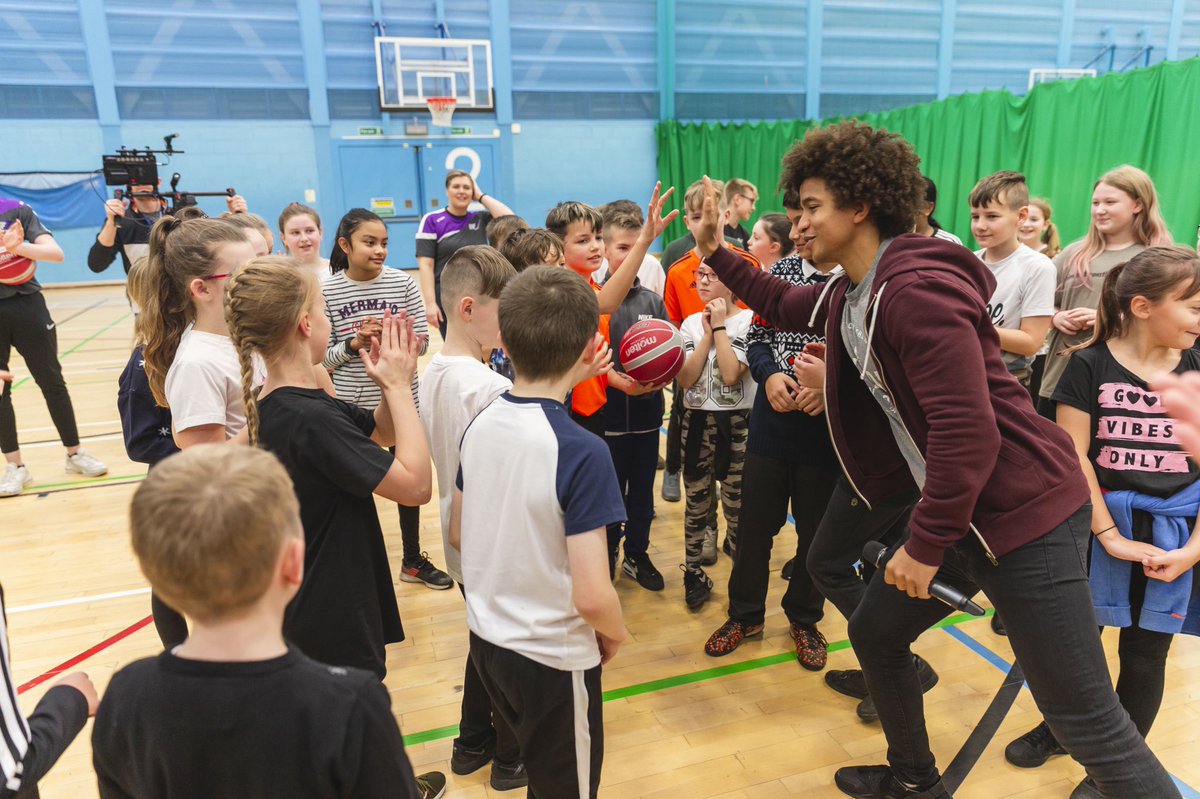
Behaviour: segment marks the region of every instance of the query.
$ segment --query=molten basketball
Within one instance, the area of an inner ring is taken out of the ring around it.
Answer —
[[[619,351],[620,361],[624,372],[639,382],[649,384],[665,384],[674,378],[683,366],[685,355],[682,338],[678,330],[666,320],[648,319],[639,322],[630,327],[621,341]]]

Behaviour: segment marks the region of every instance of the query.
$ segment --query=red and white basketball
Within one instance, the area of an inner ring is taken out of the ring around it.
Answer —
[[[683,366],[685,355],[682,337],[677,329],[667,321],[656,319],[649,319],[638,322],[629,328],[620,344],[619,353],[623,371],[636,381],[647,384],[664,384],[674,378]]]

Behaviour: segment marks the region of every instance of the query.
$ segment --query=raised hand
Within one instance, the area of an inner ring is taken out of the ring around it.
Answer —
[[[394,317],[390,311],[385,312],[380,337],[372,341],[371,346],[360,350],[360,356],[369,377],[384,390],[410,387],[419,356],[420,340],[414,333],[412,320],[404,312]]]
[[[667,200],[675,190],[673,186],[662,192],[662,184],[660,180],[655,186],[648,206],[644,224],[640,237],[647,245],[659,237],[668,225],[678,217],[680,213],[678,209],[671,210],[664,218],[662,212]]]
[[[124,218],[126,211],[126,206],[122,200],[110,199],[105,202],[105,212],[108,220],[113,221],[117,218]]]
[[[718,194],[709,177],[704,176],[704,197],[701,220],[691,229],[700,253],[705,259],[717,251],[720,246],[719,234],[721,230],[722,223],[718,212],[719,202]]]

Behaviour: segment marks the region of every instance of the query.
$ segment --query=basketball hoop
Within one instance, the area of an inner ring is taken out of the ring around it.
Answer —
[[[432,118],[432,122],[435,126],[444,127],[451,127],[453,114],[457,104],[457,99],[452,97],[431,97],[426,99],[426,103]]]

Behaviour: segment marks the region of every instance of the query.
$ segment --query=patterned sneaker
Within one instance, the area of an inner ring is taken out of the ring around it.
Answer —
[[[436,590],[445,590],[451,588],[455,582],[444,572],[438,569],[429,561],[427,553],[422,552],[417,561],[403,563],[399,576],[400,581],[412,583],[422,583],[429,588]]]
[[[444,796],[446,789],[446,777],[441,772],[433,771],[422,774],[416,776],[416,781],[421,799],[440,799]]]
[[[65,462],[65,472],[82,474],[88,477],[97,477],[108,473],[108,466],[89,454],[81,448],[76,453],[67,455]]]
[[[819,671],[825,668],[827,661],[827,651],[828,645],[825,638],[814,625],[792,623],[790,627],[790,635],[795,645],[797,660],[806,670]]]
[[[712,565],[716,563],[718,558],[717,542],[718,532],[716,528],[708,528],[703,535],[705,535],[701,550],[700,561],[701,565]]]
[[[700,567],[687,567],[681,563],[680,567],[684,572],[684,579],[685,601],[689,609],[695,610],[702,606],[709,598],[714,583]]]
[[[32,483],[32,477],[26,466],[7,463],[3,473],[0,477],[0,497],[16,496],[22,493],[24,487]]]
[[[729,618],[722,626],[712,634],[706,643],[704,650],[707,655],[714,657],[724,656],[734,651],[742,641],[748,638],[760,636],[764,630],[764,625],[747,625]]]
[[[635,579],[640,586],[650,591],[660,591],[664,589],[665,583],[662,575],[655,567],[647,553],[638,553],[631,555],[627,554],[622,563],[622,571]]]

